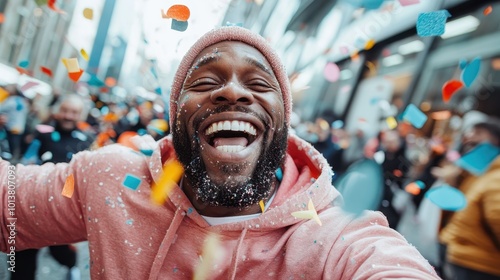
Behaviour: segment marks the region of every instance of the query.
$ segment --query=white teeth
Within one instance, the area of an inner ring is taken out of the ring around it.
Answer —
[[[244,146],[236,145],[221,145],[223,146],[219,146],[215,148],[219,150],[220,151],[230,153],[236,153],[241,151],[245,148]]]
[[[205,133],[208,135],[221,131],[225,130],[226,131],[242,131],[252,135],[256,135],[256,128],[251,124],[247,122],[234,120],[232,121],[220,121],[216,123],[214,123],[206,129]]]

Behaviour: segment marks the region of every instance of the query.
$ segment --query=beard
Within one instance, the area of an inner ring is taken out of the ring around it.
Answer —
[[[269,141],[270,134],[264,132],[261,153],[258,158],[257,164],[250,177],[243,181],[235,179],[240,176],[240,172],[247,163],[229,164],[223,164],[219,166],[220,172],[228,176],[224,182],[214,182],[206,171],[205,164],[201,158],[200,140],[197,134],[190,136],[185,126],[181,126],[176,115],[172,132],[173,136],[173,145],[180,161],[185,168],[185,174],[196,195],[196,199],[205,204],[212,206],[237,207],[241,209],[256,204],[260,201],[270,196],[272,190],[274,192],[273,183],[276,169],[280,167],[284,159],[287,147],[288,128],[286,122],[281,129],[276,129],[271,141]],[[212,114],[230,111],[236,111],[250,113],[258,117],[266,126],[266,131],[271,131],[267,121],[264,117],[248,110],[246,107],[224,105],[219,107],[215,110],[206,112],[194,121],[194,126],[197,132],[201,122],[207,117]]]

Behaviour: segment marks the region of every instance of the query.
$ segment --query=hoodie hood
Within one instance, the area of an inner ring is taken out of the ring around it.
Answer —
[[[312,201],[319,215],[324,210],[340,203],[340,193],[331,185],[332,172],[331,168],[324,157],[307,142],[294,135],[289,135],[287,152],[283,167],[283,177],[274,199],[268,209],[257,218],[245,221],[214,226],[210,226],[198,213],[179,186],[175,187],[170,194],[168,203],[175,209],[184,212],[187,218],[199,226],[206,228],[210,227],[214,230],[229,231],[240,231],[244,228],[258,228],[262,230],[270,230],[293,225],[305,221],[291,216],[291,212],[307,210],[308,200]],[[151,137],[145,136],[134,138],[134,144],[138,147],[148,147],[154,151],[148,165],[153,181],[158,182],[161,175],[162,165],[168,159],[176,156],[170,135],[156,142]]]

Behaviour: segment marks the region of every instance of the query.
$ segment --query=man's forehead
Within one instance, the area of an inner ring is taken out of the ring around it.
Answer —
[[[192,66],[196,66],[201,63],[206,64],[207,60],[214,60],[210,58],[220,57],[226,53],[234,53],[246,61],[250,63],[252,61],[256,61],[263,65],[270,70],[270,64],[262,53],[256,48],[243,42],[235,41],[222,41],[207,47],[202,50],[195,59]]]

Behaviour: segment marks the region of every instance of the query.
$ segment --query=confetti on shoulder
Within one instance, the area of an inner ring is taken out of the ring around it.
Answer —
[[[321,220],[320,220],[316,210],[312,201],[312,199],[310,199],[308,203],[308,210],[300,211],[298,211],[291,213],[293,217],[304,219],[312,219],[318,223],[321,227],[322,223]]]
[[[163,167],[163,172],[159,180],[155,183],[153,185],[151,193],[151,198],[152,202],[158,205],[162,205],[167,198],[169,193],[175,186],[179,181],[184,171],[182,165],[176,160],[171,159],[166,162]]]
[[[70,198],[73,196],[74,192],[74,178],[73,174],[70,174],[67,178],[66,180],[61,194],[66,197],[69,198]]]

